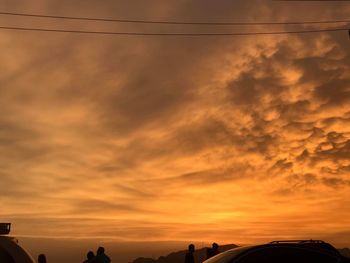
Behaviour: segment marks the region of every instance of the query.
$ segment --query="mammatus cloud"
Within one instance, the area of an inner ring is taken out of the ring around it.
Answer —
[[[350,129],[350,74],[349,41],[345,32],[271,37],[231,38],[103,38],[62,34],[1,32],[1,85],[0,150],[2,219],[14,221],[18,235],[56,237],[105,237],[123,240],[216,240],[232,242],[232,236],[240,242],[281,238],[322,237],[344,232],[349,226],[347,209],[349,205]],[[320,19],[345,17],[349,10],[348,6],[314,10],[315,17],[298,5],[287,8],[280,3],[271,4],[258,0],[254,6],[245,1],[225,2],[220,5],[207,1],[201,2],[175,1],[152,6],[145,2],[135,10],[135,2],[125,3],[113,2],[97,5],[89,1],[84,8],[51,0],[44,5],[39,1],[35,8],[45,13],[75,14],[83,11],[92,16],[123,16],[135,11],[135,17],[179,18],[241,20],[253,17],[261,19],[302,20],[299,16]],[[79,24],[67,22],[61,26],[104,28],[99,24]],[[11,1],[6,9],[30,8],[20,1]],[[7,19],[7,23],[19,23],[23,21]],[[144,30],[166,30],[159,27]],[[126,29],[118,25],[115,29]]]

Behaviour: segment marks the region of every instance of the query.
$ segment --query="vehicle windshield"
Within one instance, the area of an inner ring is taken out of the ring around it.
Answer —
[[[245,247],[240,247],[229,250],[221,253],[203,262],[204,263],[226,263],[228,262],[236,256],[247,250],[251,248],[253,246],[243,246]]]

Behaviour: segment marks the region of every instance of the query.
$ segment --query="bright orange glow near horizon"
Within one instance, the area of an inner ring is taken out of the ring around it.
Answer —
[[[195,241],[229,243],[253,243],[279,239],[325,239],[337,244],[350,245],[350,42],[346,31],[326,33],[249,37],[212,37],[204,38],[93,36],[50,33],[1,31],[0,100],[0,200],[1,204],[0,221],[12,221],[15,235],[38,238],[96,238],[126,241]],[[23,1],[6,1],[0,10],[29,10],[35,13],[100,17],[141,17],[145,19],[172,20],[253,21],[292,21],[342,19],[350,13],[350,4],[318,3],[317,7],[302,3],[272,3],[268,1],[256,1],[255,5],[242,1],[155,1],[154,7],[147,1],[107,1],[103,3],[92,1],[75,5],[69,1],[32,1],[30,6]],[[163,25],[141,26],[85,22],[41,20],[0,16],[0,24],[118,31],[168,31]],[[191,27],[188,31],[243,30],[238,28]],[[268,30],[283,30],[291,28],[278,26]],[[170,30],[184,31],[178,25]],[[253,31],[266,29],[254,26]]]

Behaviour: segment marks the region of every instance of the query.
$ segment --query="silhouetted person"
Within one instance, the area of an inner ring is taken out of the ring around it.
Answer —
[[[96,262],[95,260],[95,256],[93,252],[91,251],[90,250],[87,254],[87,259],[82,263],[91,263]]]
[[[184,263],[192,263],[196,262],[194,260],[194,256],[193,254],[195,250],[195,246],[192,244],[191,243],[188,247],[188,251],[185,256],[185,260]]]
[[[38,263],[47,263],[46,258],[47,257],[43,254],[40,254],[38,257]]]
[[[218,254],[219,254],[219,245],[217,243],[213,243],[212,246],[212,248],[208,248],[207,251],[207,259],[208,259]]]
[[[111,261],[111,259],[105,254],[105,250],[104,247],[99,247],[96,254],[95,260],[92,262],[101,263],[110,263]]]

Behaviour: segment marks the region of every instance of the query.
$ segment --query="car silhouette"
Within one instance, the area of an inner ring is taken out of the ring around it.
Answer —
[[[251,246],[245,246],[232,249],[219,254],[205,261],[205,263],[310,263],[350,263],[350,259],[344,257],[330,244],[320,240],[285,240],[283,241],[273,241],[266,244]]]
[[[10,234],[11,224],[9,223],[0,223],[0,263],[33,263],[35,262],[28,252],[18,244],[18,240],[13,237],[8,236],[9,232]]]

